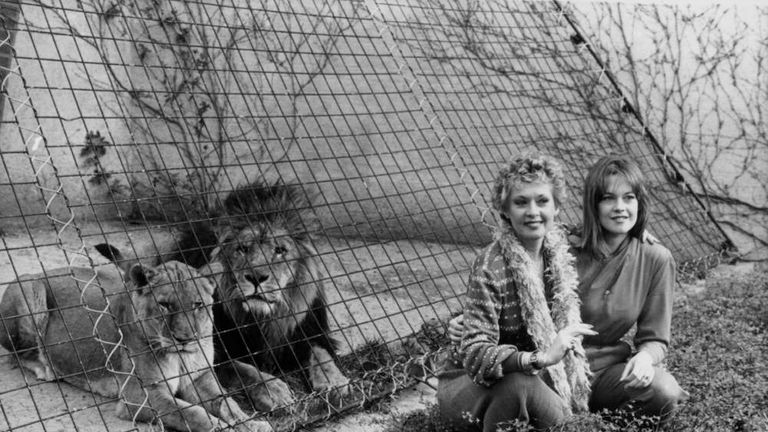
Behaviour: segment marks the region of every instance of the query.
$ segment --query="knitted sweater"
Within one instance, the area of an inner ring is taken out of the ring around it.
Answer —
[[[506,265],[498,242],[493,242],[476,257],[469,277],[467,295],[464,311],[464,322],[465,330],[460,349],[464,367],[477,384],[489,385],[502,377],[502,365],[509,357],[513,357],[513,362],[519,364],[522,351],[534,351],[536,348],[522,320],[522,312],[513,275],[514,269]],[[551,278],[545,278],[547,292],[551,292]],[[519,370],[523,370],[524,365],[520,364]]]
[[[503,376],[502,365],[508,358],[520,365],[521,351],[546,350],[554,337],[553,333],[569,324],[580,322],[578,296],[576,292],[576,274],[563,233],[558,228],[545,237],[543,249],[545,268],[544,284],[541,283],[541,275],[532,274],[533,263],[511,233],[497,233],[496,240],[480,252],[475,261],[470,275],[464,311],[464,335],[459,349],[464,369],[477,384],[489,386]],[[585,410],[588,396],[588,381],[589,369],[580,344],[575,353],[566,354],[566,360],[548,368],[547,372],[554,383],[555,390],[578,410]],[[551,317],[550,326],[554,323],[554,328],[543,328],[542,319],[545,315]],[[546,301],[531,301],[541,295]],[[575,384],[576,388],[572,395],[571,389]],[[524,304],[527,297],[529,305]]]

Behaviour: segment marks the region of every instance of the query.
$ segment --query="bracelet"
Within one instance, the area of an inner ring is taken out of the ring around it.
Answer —
[[[542,368],[544,367],[540,365],[540,353],[539,351],[536,351],[532,352],[529,358],[529,363],[533,369],[538,370],[544,369]]]

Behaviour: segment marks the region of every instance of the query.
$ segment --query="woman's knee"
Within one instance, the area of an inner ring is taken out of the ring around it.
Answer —
[[[654,380],[651,386],[652,392],[652,398],[648,403],[648,408],[654,414],[661,415],[673,412],[677,407],[681,403],[687,399],[688,395],[681,387],[672,375],[665,371],[657,375],[657,379]]]
[[[495,424],[517,420],[531,423],[537,427],[547,427],[564,420],[567,410],[563,401],[540,377],[519,373],[509,373],[489,387],[485,387],[472,383],[468,377],[461,377],[455,380],[441,380],[438,386],[437,399],[442,419],[456,425],[461,425],[461,429],[476,427],[482,425],[484,429],[495,430]]]
[[[490,398],[499,403],[525,404],[525,401],[529,399],[531,395],[535,395],[541,391],[542,386],[547,386],[538,376],[534,376],[519,372],[514,372],[504,375],[501,379],[488,389]]]
[[[477,402],[483,398],[482,389],[475,388],[476,385],[466,376],[462,376],[450,379],[439,378],[438,387],[436,396],[438,409],[443,426],[449,430],[462,431],[478,431],[482,430],[481,420],[477,416]]]
[[[522,373],[512,373],[507,375],[498,383],[484,417],[484,423],[493,424],[503,421],[516,420],[529,423],[538,428],[546,428],[565,420],[567,413],[567,408],[561,397],[555,392],[538,376],[533,376]]]

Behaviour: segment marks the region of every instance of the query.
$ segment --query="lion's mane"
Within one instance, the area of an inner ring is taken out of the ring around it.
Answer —
[[[177,242],[179,252],[169,258],[179,260],[198,268],[210,262],[222,263],[225,271],[215,295],[214,314],[217,363],[231,359],[252,363],[268,370],[291,370],[306,366],[310,358],[312,345],[320,346],[330,353],[335,352],[336,344],[328,335],[327,305],[320,283],[320,264],[312,237],[319,228],[319,222],[311,207],[311,197],[303,186],[281,183],[267,184],[262,179],[234,190],[225,199],[211,221],[200,221],[190,224],[181,232]],[[231,263],[235,261],[239,241],[254,233],[262,237],[255,242],[267,242],[271,233],[281,233],[288,236],[295,247],[294,256],[291,260],[290,281],[282,291],[284,303],[269,316],[262,316],[239,306],[240,302],[230,300],[238,296],[237,275],[233,274]]]

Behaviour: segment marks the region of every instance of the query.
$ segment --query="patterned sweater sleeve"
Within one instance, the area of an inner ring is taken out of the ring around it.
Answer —
[[[502,365],[510,356],[519,354],[515,346],[509,345],[499,345],[500,335],[499,317],[506,298],[506,285],[490,267],[492,258],[489,248],[476,259],[469,277],[467,296],[464,308],[464,334],[460,348],[463,361],[463,366],[475,383],[488,386],[492,384],[503,376]]]

